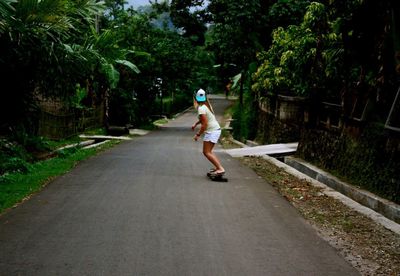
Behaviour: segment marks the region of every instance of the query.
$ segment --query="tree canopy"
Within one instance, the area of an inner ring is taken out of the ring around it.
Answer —
[[[253,92],[253,96],[285,92],[304,96],[317,94],[323,99],[342,102],[348,114],[353,109],[352,96],[354,91],[368,99],[377,99],[376,104],[386,111],[390,107],[398,77],[399,36],[396,31],[399,25],[399,5],[395,0],[380,2],[371,0],[331,1],[312,2],[308,0],[233,1],[221,0],[189,0],[153,1],[153,5],[139,11],[132,9],[125,10],[126,1],[64,0],[44,1],[34,0],[30,1],[4,0],[0,2],[0,72],[3,84],[2,119],[2,129],[33,116],[25,116],[37,108],[34,103],[38,97],[63,99],[67,103],[76,101],[77,94],[82,95],[80,106],[90,107],[110,98],[114,110],[123,110],[118,105],[124,105],[124,111],[116,117],[115,123],[123,124],[144,121],[156,112],[164,113],[162,105],[169,101],[177,103],[184,98],[189,102],[193,91],[200,86],[221,90],[234,75],[240,82],[240,95]],[[382,121],[386,112],[379,111]]]

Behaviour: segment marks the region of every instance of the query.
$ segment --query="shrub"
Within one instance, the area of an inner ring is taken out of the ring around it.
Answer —
[[[15,143],[12,143],[6,140],[0,140],[0,175],[4,174],[8,172],[17,172],[15,171],[23,172],[27,172],[29,169],[29,165],[28,161],[30,157],[24,148]]]
[[[240,141],[252,140],[256,137],[257,133],[257,109],[254,105],[253,96],[250,90],[246,90],[244,94],[244,102],[243,106],[240,106],[240,103],[237,102],[233,108],[233,112],[232,117],[234,119],[232,123],[233,133],[234,138]]]
[[[331,32],[327,18],[327,14],[324,4],[313,2],[308,7],[302,23],[299,25],[291,25],[286,28],[279,27],[273,31],[273,39],[271,47],[267,52],[262,52],[257,56],[261,64],[254,76],[255,83],[252,87],[254,91],[264,93],[264,91],[270,94],[286,94],[298,96],[308,96],[311,91],[323,87],[326,76],[325,70],[327,61],[324,57],[329,57],[326,53],[328,46],[337,41],[338,37],[336,34]]]

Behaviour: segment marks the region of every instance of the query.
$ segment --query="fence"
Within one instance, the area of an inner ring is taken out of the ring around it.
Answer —
[[[86,129],[103,126],[104,120],[104,105],[102,104],[96,108],[67,110],[53,107],[51,111],[49,108],[42,108],[40,114],[38,135],[41,136],[57,140],[71,137]]]

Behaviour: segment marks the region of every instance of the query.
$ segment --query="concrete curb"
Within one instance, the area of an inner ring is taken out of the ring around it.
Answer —
[[[394,221],[387,218],[381,214],[359,203],[348,197],[313,178],[280,161],[272,157],[268,156],[263,156],[264,159],[272,163],[278,167],[284,170],[288,173],[300,179],[303,179],[310,182],[313,185],[322,189],[321,192],[340,201],[344,204],[356,211],[370,218],[374,221],[378,223],[397,234],[400,235],[400,225]]]
[[[180,116],[184,114],[194,108],[192,107],[194,106],[191,106],[182,111],[178,113],[173,115],[172,118],[173,119],[175,119]]]
[[[83,134],[78,136],[81,138],[86,139],[96,139],[113,140],[131,140],[133,139],[125,136],[116,136],[98,135],[85,135]]]
[[[282,169],[286,172],[300,179],[303,179],[311,183],[313,186],[321,188],[321,192],[340,201],[347,206],[360,213],[370,218],[377,223],[397,234],[400,235],[400,224],[384,216],[371,208],[365,206],[325,184],[320,181],[326,179],[327,179],[329,174],[311,165],[309,166],[303,166],[304,173],[289,165],[265,154],[262,158]],[[386,200],[382,200],[379,204],[385,206],[383,209],[390,209],[389,206],[395,205],[398,209],[398,205]],[[360,189],[353,188],[354,194],[359,194]],[[231,138],[231,142],[238,144],[238,145],[243,144]],[[370,198],[379,198],[375,195],[369,193],[372,197]],[[400,210],[395,208],[394,214]],[[333,188],[338,186],[332,185]],[[285,159],[289,159],[287,156]],[[295,158],[291,158],[292,161]]]
[[[129,135],[139,136],[143,136],[148,134],[150,132],[149,130],[137,129],[130,129],[129,131]]]
[[[72,144],[59,148],[55,150],[56,152],[59,151],[71,148],[78,147],[83,147],[88,146],[96,142],[94,141],[96,140],[86,140],[88,141],[83,141],[78,143]]]
[[[249,146],[239,141],[232,139],[230,139],[231,142],[243,148],[248,148]]]
[[[99,143],[93,144],[85,147],[82,149],[88,149],[97,147],[105,144],[111,141],[112,140],[106,140],[104,141],[103,141]]]
[[[318,181],[323,183],[346,196],[367,207],[398,223],[400,222],[400,206],[396,204],[385,199],[379,197],[374,194],[364,190],[359,189],[342,181],[337,178],[306,162],[297,158],[291,157],[286,157],[284,162],[288,165],[305,174]]]

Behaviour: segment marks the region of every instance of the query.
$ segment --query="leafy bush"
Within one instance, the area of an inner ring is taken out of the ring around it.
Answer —
[[[249,139],[252,140],[256,137],[257,133],[257,111],[258,109],[254,107],[254,100],[253,102],[254,97],[250,91],[246,89],[244,96],[244,101],[243,106],[240,106],[240,103],[237,102],[233,108],[233,112],[232,117],[234,119],[232,123],[233,133],[234,138],[240,141],[244,141]]]
[[[286,28],[279,27],[273,31],[273,39],[271,47],[267,52],[262,52],[257,56],[261,64],[254,76],[255,83],[252,88],[257,92],[273,94],[286,94],[300,96],[308,96],[311,91],[324,86],[326,75],[325,68],[327,63],[329,63],[327,51],[330,45],[334,44],[338,39],[338,35],[331,31],[331,28],[327,19],[327,12],[324,5],[320,3],[313,2],[308,7],[302,23],[299,25],[291,25]]]
[[[122,126],[128,124],[136,124],[136,116],[138,109],[136,101],[132,93],[122,89],[116,89],[112,91],[110,96],[109,109],[109,117],[111,125],[118,125]]]
[[[53,149],[66,144],[66,141],[61,141],[57,142],[48,140],[43,137],[29,135],[23,126],[17,126],[12,129],[11,134],[7,139],[0,139],[0,176],[7,173],[18,172],[25,173],[29,171],[33,163],[39,160],[47,158]],[[76,138],[72,139],[76,141]]]
[[[28,129],[22,124],[18,125],[18,126],[11,128],[11,131],[10,140],[15,142],[15,143],[29,152],[38,151],[46,151],[50,149],[49,141],[46,138],[38,136],[32,135],[32,131]]]
[[[269,13],[269,20],[274,28],[281,27],[285,27],[291,25],[297,25],[301,23],[305,12],[308,5],[310,4],[311,0],[279,0],[270,7]]]
[[[192,102],[192,100],[190,96],[182,93],[176,94],[173,100],[172,97],[170,97],[163,99],[163,105],[162,109],[164,114],[168,117],[170,117],[177,113],[178,113],[191,106]],[[161,111],[160,102],[158,102],[158,109],[156,109]]]
[[[29,169],[29,164],[27,160],[30,159],[28,154],[24,148],[15,143],[12,143],[6,140],[0,140],[0,175],[4,174],[8,172],[14,172],[18,171],[23,172],[27,172]]]

